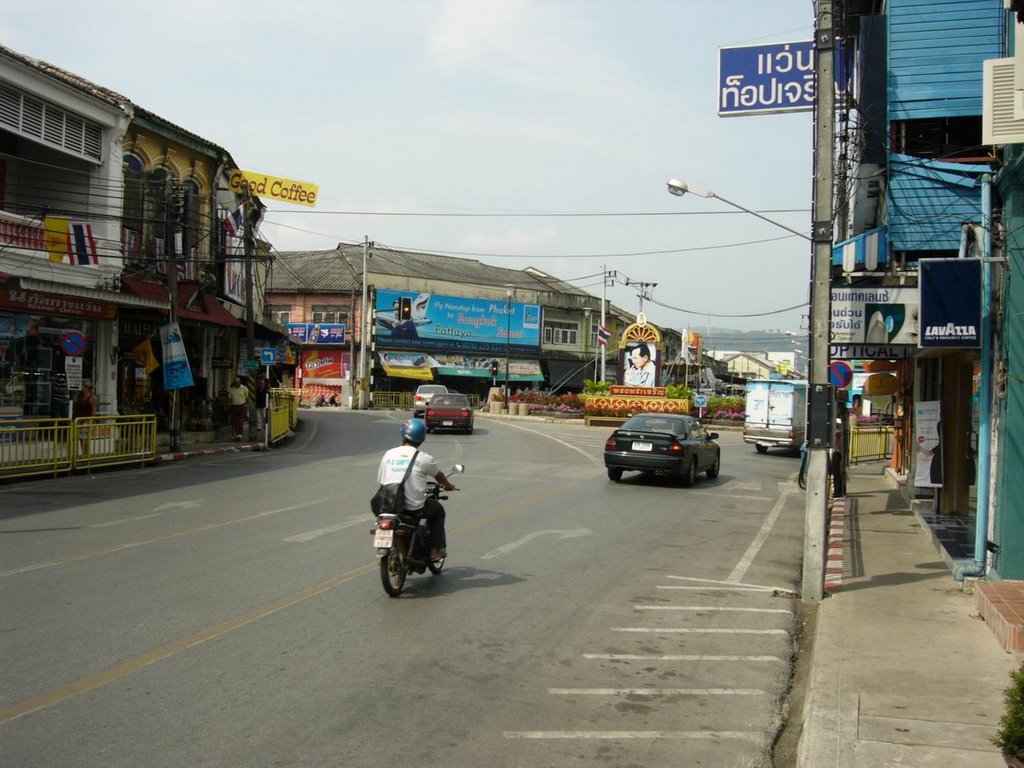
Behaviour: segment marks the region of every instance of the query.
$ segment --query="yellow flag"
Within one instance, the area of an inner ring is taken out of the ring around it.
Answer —
[[[49,254],[49,261],[56,263],[67,261],[69,250],[69,219],[54,217],[44,217],[43,222],[45,247]]]
[[[133,356],[137,364],[145,369],[147,375],[151,373],[161,366],[154,356],[151,339],[146,338],[132,349]]]

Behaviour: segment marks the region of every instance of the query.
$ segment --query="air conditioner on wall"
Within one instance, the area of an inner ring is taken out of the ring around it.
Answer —
[[[1024,143],[1024,119],[1018,118],[1018,114],[1024,115],[1024,91],[1018,91],[1015,74],[1016,57],[983,61],[983,80],[982,140],[984,144],[998,145],[1017,143]],[[1016,107],[1019,100],[1022,108]]]

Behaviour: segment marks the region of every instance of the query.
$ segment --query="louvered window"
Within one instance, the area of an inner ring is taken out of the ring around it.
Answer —
[[[0,85],[0,123],[24,135],[97,162],[102,160],[102,126],[92,123],[57,106],[35,98],[28,94],[6,85]]]

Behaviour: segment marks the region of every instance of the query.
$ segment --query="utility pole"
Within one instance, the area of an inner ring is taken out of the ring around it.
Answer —
[[[167,179],[165,183],[164,208],[164,251],[162,255],[167,272],[167,282],[169,298],[169,324],[177,322],[177,266],[175,236],[176,191],[171,180]],[[172,453],[180,450],[178,422],[178,388],[170,390],[170,409],[168,430],[169,434],[169,448]]]
[[[247,344],[247,362],[255,359],[254,307],[253,294],[253,274],[254,238],[252,228],[252,217],[251,192],[248,183],[243,183],[244,260],[245,298],[246,306]],[[247,409],[248,417],[248,431],[250,443],[256,439],[255,403],[250,402]]]
[[[363,393],[369,388],[366,382],[367,372],[367,332],[370,316],[367,307],[368,296],[367,275],[367,269],[369,254],[369,250],[374,244],[364,235],[362,266],[362,296],[360,308],[360,345],[358,398],[359,408],[364,408]]]
[[[608,272],[605,265],[602,265],[602,286],[601,309],[601,328],[607,328],[606,311],[606,291],[608,283]],[[599,345],[600,349],[600,382],[606,381],[606,369],[607,345]]]
[[[834,130],[833,0],[818,0],[815,30],[815,58],[816,86],[813,224],[812,235],[813,245],[810,306],[810,382],[807,450],[808,454],[802,585],[801,594],[804,602],[818,603],[823,596],[824,558],[829,449],[834,431],[829,404],[828,367],[830,324],[830,272],[833,230]]]

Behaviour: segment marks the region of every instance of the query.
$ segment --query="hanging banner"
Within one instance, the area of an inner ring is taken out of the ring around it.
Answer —
[[[195,385],[178,323],[174,322],[160,327],[163,365],[164,389],[168,391],[190,387]]]
[[[911,288],[896,288],[879,286],[865,287],[843,287],[832,287],[831,294],[831,318],[830,343],[834,345],[877,345],[916,344],[918,340],[918,290]]]
[[[247,183],[251,192],[256,195],[311,207],[315,207],[319,189],[318,185],[239,169],[234,169],[230,172],[228,186],[231,191],[238,193],[243,192],[243,184]]]
[[[335,379],[339,380],[343,379],[347,372],[348,351],[342,350],[316,349],[308,349],[301,352],[301,370],[303,378],[320,379]]]
[[[915,421],[915,463],[914,487],[942,487],[942,477],[941,408],[941,401],[921,401],[914,405]]]
[[[981,262],[976,259],[942,258],[938,259],[928,258],[919,260],[920,322],[922,332],[919,341],[919,347],[942,347],[973,348],[980,347],[981,307]]]

